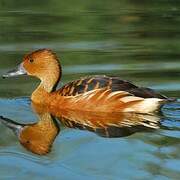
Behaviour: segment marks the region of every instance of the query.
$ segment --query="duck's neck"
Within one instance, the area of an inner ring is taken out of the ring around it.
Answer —
[[[55,119],[54,121],[50,113],[42,113],[44,114],[39,114],[40,119],[39,120],[39,121],[35,126],[39,128],[38,132],[39,131],[43,131],[48,134],[47,130],[49,130],[49,132],[57,131],[58,127],[55,121]]]
[[[48,99],[51,93],[51,92],[55,91],[57,85],[60,79],[61,75],[60,71],[56,72],[57,73],[50,73],[46,75],[46,77],[41,79],[41,83],[40,84],[37,88],[32,94],[31,99],[32,101],[38,103],[42,103],[44,104]]]

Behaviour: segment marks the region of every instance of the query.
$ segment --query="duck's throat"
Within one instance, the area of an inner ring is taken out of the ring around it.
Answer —
[[[31,96],[31,100],[35,103],[42,104],[46,103],[46,102],[49,97],[49,95],[50,93],[46,91],[42,85],[43,84],[40,84],[37,89],[33,92]]]
[[[55,91],[57,85],[61,77],[61,69],[60,65],[56,65],[54,69],[50,68],[51,70],[46,72],[46,74],[39,74],[38,77],[40,77],[41,82],[37,89],[32,93],[31,100],[36,103],[46,104],[49,100],[49,98],[52,92]]]
[[[47,104],[45,103],[49,101],[49,99],[51,92],[53,92],[55,86],[58,80],[57,79],[47,78],[48,79],[43,79],[40,84],[34,92],[32,93],[31,100],[36,103]]]

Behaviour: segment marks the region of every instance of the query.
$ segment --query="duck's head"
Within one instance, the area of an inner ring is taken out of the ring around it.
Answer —
[[[3,75],[3,78],[16,76],[23,75],[27,75],[34,76],[40,79],[42,83],[44,83],[49,88],[48,91],[53,88],[59,79],[61,75],[61,67],[59,62],[55,53],[48,49],[42,49],[35,51],[28,54],[24,56],[22,63],[14,69]]]
[[[27,125],[18,123],[9,119],[5,118],[1,116],[0,118],[0,122],[1,122],[6,126],[12,130],[18,138],[19,142],[28,150],[36,154],[43,155],[48,153],[51,149],[51,147],[56,137],[59,132],[59,126],[58,128],[57,124],[51,124],[50,126],[44,125],[45,122],[36,123]]]

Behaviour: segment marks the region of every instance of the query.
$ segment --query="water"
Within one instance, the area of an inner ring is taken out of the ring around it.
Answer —
[[[35,49],[47,47],[53,49],[60,57],[63,68],[63,74],[61,85],[67,82],[82,76],[98,74],[114,75],[131,81],[139,85],[151,87],[171,97],[179,97],[180,53],[179,54],[180,1],[163,1],[159,0],[153,1],[121,1],[117,0],[109,1],[100,0],[96,1],[60,1],[56,0],[50,1],[45,0],[33,1],[10,1],[0,0],[0,53],[1,57],[0,64],[0,75],[17,65],[21,60],[24,54]],[[118,138],[103,138],[91,132],[74,129],[62,128],[60,133],[56,139],[51,152],[45,156],[38,156],[24,149],[10,130],[1,124],[0,129],[0,175],[1,179],[107,179],[180,179],[180,157],[179,153],[180,123],[180,102],[167,105],[163,109],[164,116],[161,120],[164,128],[151,132],[138,132],[130,136]],[[32,111],[28,98],[37,85],[39,81],[33,78],[24,77],[4,80],[0,78],[0,114],[15,121],[28,123],[36,121],[37,117]]]

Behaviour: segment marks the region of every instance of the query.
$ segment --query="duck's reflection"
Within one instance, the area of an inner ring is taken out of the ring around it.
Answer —
[[[45,107],[34,104],[31,104],[33,108],[38,115],[39,119],[37,123],[29,124],[21,124],[13,121],[4,117],[0,117],[0,121],[8,127],[14,131],[18,138],[20,143],[28,150],[36,154],[42,155],[49,152],[54,141],[60,130],[60,126],[63,125],[67,127],[83,129],[94,132],[101,136],[106,137],[118,137],[127,136],[140,131],[150,131],[159,128],[159,122],[160,118],[154,115],[127,113],[111,113],[74,111],[58,110],[58,112],[50,108]],[[56,119],[59,119],[58,123]]]
[[[103,137],[113,138],[116,137],[121,137],[128,136],[136,132],[145,131],[150,131],[159,128],[158,117],[156,117],[149,115],[138,114],[126,113],[123,114],[121,113],[114,114],[110,113],[93,113],[87,112],[83,115],[82,112],[68,112],[65,116],[61,116],[60,121],[61,119],[61,123],[68,127],[82,129],[94,132],[99,135]]]
[[[29,124],[21,124],[6,118],[2,117],[0,118],[2,123],[8,127],[13,130],[13,131],[17,136],[20,143],[28,150],[36,154],[42,155],[47,153],[49,152],[54,141],[59,132],[59,127],[55,119],[51,117],[52,116],[48,113],[43,113],[45,114],[39,114],[39,120],[37,123]]]

